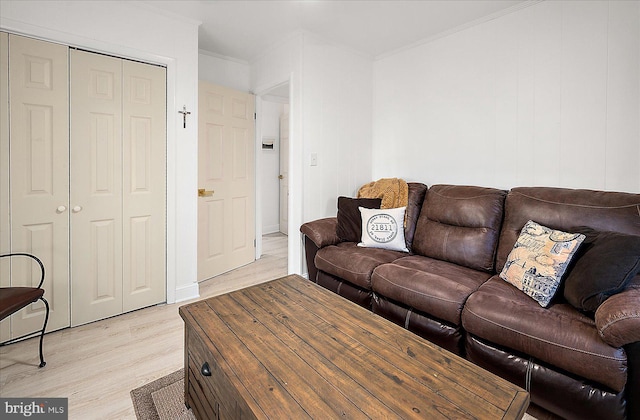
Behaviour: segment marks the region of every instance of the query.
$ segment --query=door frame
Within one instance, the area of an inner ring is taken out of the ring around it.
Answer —
[[[267,96],[270,91],[285,84],[289,84],[289,95],[288,102],[290,115],[292,112],[292,76],[286,79],[273,82],[261,88],[255,92],[256,98],[256,112],[257,116],[256,120],[255,141],[256,152],[255,163],[255,172],[256,178],[255,182],[256,188],[256,228],[255,232],[256,236],[256,260],[262,256],[262,237],[263,233],[262,224],[262,210],[260,207],[264,190],[261,177],[260,176],[263,164],[261,151],[262,144],[262,126],[263,110],[262,105],[265,101],[262,97]],[[291,151],[291,145],[293,136],[291,129],[292,125],[290,116],[289,125],[289,151]],[[288,248],[291,249],[291,232],[294,232],[291,228],[291,219],[289,216],[289,223]],[[289,201],[288,212],[291,213],[292,192],[290,192]],[[289,168],[291,161],[291,153],[289,153]],[[289,268],[288,273],[292,272]]]

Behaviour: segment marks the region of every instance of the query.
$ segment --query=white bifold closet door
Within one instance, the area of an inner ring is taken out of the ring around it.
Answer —
[[[165,301],[166,292],[165,271],[165,229],[166,95],[165,68],[78,50],[70,50],[70,67],[70,134],[71,285],[71,325],[78,325]]]
[[[69,327],[69,215],[68,211],[69,189],[69,158],[68,46],[2,33],[3,78],[1,90],[8,93],[8,106],[2,105],[2,114],[9,110],[8,124],[2,127],[2,188],[1,206],[7,217],[2,217],[3,252],[27,252],[38,256],[46,267],[46,275],[43,287],[51,309],[47,331]],[[37,301],[2,322],[2,341],[42,329],[45,312],[44,303]],[[40,279],[40,269],[35,265],[22,258],[2,258],[2,285],[36,287]]]
[[[77,50],[58,44],[0,32],[0,252],[29,252],[39,257],[46,267],[45,296],[52,308],[47,331],[86,323],[166,301],[166,71],[163,67]],[[0,342],[42,329],[44,304],[37,302],[0,323]],[[23,261],[10,263],[6,258],[0,261],[0,284],[17,286],[38,285],[39,270]]]

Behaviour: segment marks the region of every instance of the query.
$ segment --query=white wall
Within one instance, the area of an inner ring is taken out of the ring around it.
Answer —
[[[250,68],[249,64],[243,61],[229,57],[221,57],[201,50],[199,54],[198,71],[199,80],[203,80],[212,83],[245,92],[250,92]]]
[[[107,1],[25,1],[3,0],[0,4],[0,28],[7,31],[31,36],[128,58],[166,65],[167,71],[167,301],[172,302],[198,297],[197,268],[197,140],[198,23],[159,12],[138,2]],[[178,112],[184,104],[192,112],[186,129],[182,129],[182,117]]]
[[[361,185],[371,181],[372,171],[372,60],[342,47],[325,42],[306,33],[303,54],[303,112],[304,130],[303,163],[305,184],[304,211],[304,221],[337,215],[337,196],[354,196]],[[317,154],[318,166],[310,166],[310,158],[312,153]]]
[[[373,178],[397,176],[430,184],[438,183],[472,184],[507,188],[520,185],[541,185],[640,192],[640,2],[550,1],[541,3],[378,60],[374,63]]]
[[[262,101],[262,114],[260,118],[262,139],[258,139],[259,141],[265,138],[265,137],[275,139],[273,149],[262,149],[259,144],[256,153],[260,155],[261,163],[260,174],[261,192],[260,209],[262,213],[262,234],[274,233],[279,231],[279,203],[280,183],[278,176],[280,173],[280,161],[279,157],[280,149],[279,133],[280,135],[279,119],[284,111],[285,105],[281,103]]]
[[[289,80],[291,84],[290,121],[290,179],[288,260],[290,273],[304,274],[302,243],[299,228],[304,221],[335,215],[338,195],[353,195],[359,186],[371,180],[372,74],[372,60],[338,46],[322,41],[307,33],[299,33],[288,38],[267,51],[251,64],[252,89],[258,94],[265,92],[270,88]],[[318,157],[318,166],[310,166],[310,153],[316,153]]]
[[[288,273],[294,273],[303,274],[303,257],[300,237],[295,234],[302,222],[302,202],[303,198],[302,179],[301,152],[304,139],[302,133],[302,121],[300,112],[301,104],[302,64],[302,54],[303,34],[296,33],[278,43],[267,50],[251,63],[251,89],[258,95],[264,94],[272,88],[286,82],[290,83],[290,146],[289,221],[288,252]],[[262,197],[258,190],[257,200],[261,201]]]

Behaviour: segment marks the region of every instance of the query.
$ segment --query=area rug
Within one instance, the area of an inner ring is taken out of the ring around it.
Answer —
[[[154,381],[130,392],[137,420],[195,420],[195,417],[190,409],[187,409],[184,403],[184,370],[182,369]]]

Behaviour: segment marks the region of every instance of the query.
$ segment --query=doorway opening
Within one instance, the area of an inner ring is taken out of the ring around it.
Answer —
[[[289,141],[290,85],[288,81],[273,87],[258,95],[257,146],[256,161],[257,165],[256,178],[258,195],[259,193],[257,212],[260,215],[256,232],[260,231],[256,245],[256,259],[260,257],[266,250],[261,242],[267,243],[275,237],[284,237],[288,236],[289,204]]]

